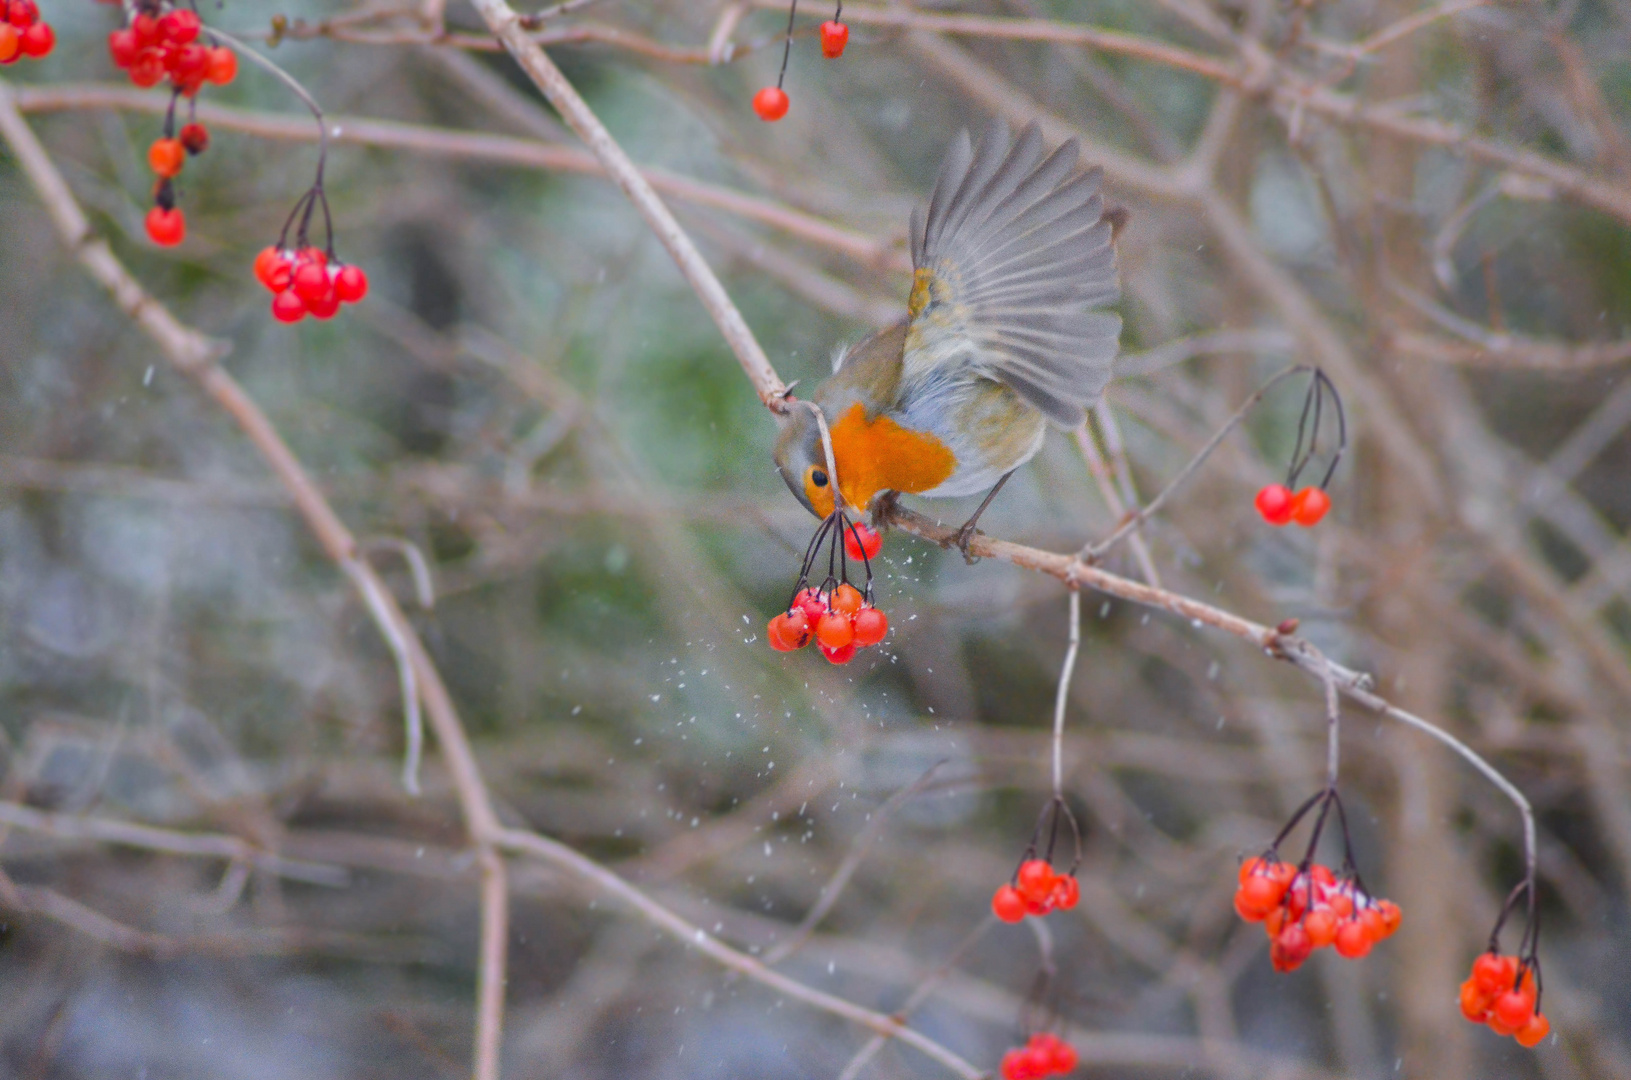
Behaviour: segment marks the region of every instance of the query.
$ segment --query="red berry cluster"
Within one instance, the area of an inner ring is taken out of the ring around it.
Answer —
[[[1040,1032],[1032,1035],[1026,1046],[1008,1050],[1002,1058],[999,1071],[1002,1080],[1043,1080],[1048,1077],[1070,1073],[1078,1066],[1078,1054],[1068,1043],[1052,1033]]]
[[[277,320],[287,323],[298,322],[309,314],[320,321],[333,317],[342,303],[354,303],[364,298],[368,290],[367,276],[359,267],[340,263],[318,248],[308,247],[292,250],[273,245],[263,249],[254,262],[254,275],[274,296],[270,310]]]
[[[1304,527],[1313,527],[1321,521],[1331,507],[1331,499],[1325,490],[1335,472],[1346,445],[1346,423],[1340,396],[1328,377],[1314,367],[1306,395],[1297,429],[1297,436],[1286,483],[1266,484],[1256,495],[1254,504],[1265,521],[1274,526],[1283,526],[1294,521]],[[1298,476],[1315,460],[1327,400],[1335,415],[1337,426],[1336,446],[1330,452],[1330,461],[1319,484],[1295,490]]]
[[[57,37],[52,27],[39,18],[39,11],[35,0],[0,0],[0,65],[9,65],[24,57],[41,59],[53,51]]]
[[[1328,867],[1315,863],[1300,873],[1295,866],[1272,857],[1247,859],[1241,866],[1234,904],[1236,912],[1246,921],[1263,923],[1271,944],[1271,961],[1277,972],[1295,971],[1316,949],[1331,945],[1343,958],[1358,959],[1366,956],[1377,943],[1394,934],[1403,919],[1400,907],[1392,901],[1369,897],[1352,877],[1338,878]]]
[[[882,611],[871,605],[861,591],[845,582],[825,591],[806,587],[798,592],[788,610],[770,619],[767,636],[771,646],[778,651],[796,651],[814,638],[823,656],[835,665],[849,662],[860,648],[872,646],[882,641],[888,630],[888,620]]]
[[[1054,910],[1071,910],[1078,904],[1080,893],[1079,884],[1074,873],[1057,874],[1047,860],[1032,858],[1022,862],[1012,882],[999,887],[994,894],[991,903],[993,914],[1004,923],[1018,923],[1028,915],[1043,916]]]
[[[1254,502],[1259,514],[1271,525],[1282,526],[1294,521],[1303,527],[1314,527],[1330,509],[1331,501],[1327,493],[1320,487],[1305,487],[1293,493],[1288,486],[1276,483],[1265,486],[1257,493]]]
[[[237,55],[229,48],[200,41],[202,22],[196,11],[159,2],[140,2],[129,26],[109,33],[109,51],[114,64],[127,72],[132,82],[139,87],[153,87],[167,77],[175,91],[190,98],[195,96],[206,82],[222,85],[232,82],[238,72]]]
[[[1481,955],[1474,961],[1469,978],[1461,984],[1459,1001],[1463,1015],[1472,1022],[1485,1024],[1498,1035],[1514,1037],[1519,1044],[1527,1048],[1534,1048],[1551,1032],[1550,1023],[1538,1008],[1538,990],[1533,966],[1512,955],[1504,955],[1492,950]]]
[[[790,54],[796,4],[794,0],[790,7],[787,38],[781,68],[776,85],[763,87],[752,98],[752,107],[761,120],[768,122],[778,121],[787,114],[790,104],[789,97],[783,88],[788,58]],[[822,54],[827,58],[836,59],[843,54],[849,40],[849,27],[841,21],[842,5],[840,1],[833,19],[822,22],[819,31]]]
[[[224,85],[235,80],[239,61],[231,48],[201,40],[204,25],[195,10],[172,6],[159,0],[139,0],[129,26],[109,33],[109,49],[112,60],[139,87],[151,87],[168,78],[173,94],[163,133],[148,149],[148,163],[158,177],[154,191],[154,203],[144,222],[150,240],[161,246],[178,246],[185,238],[186,224],[183,212],[177,207],[173,179],[181,172],[187,157],[203,153],[209,147],[209,134],[205,126],[191,119],[176,132],[176,98],[187,97],[190,108],[205,82]]]

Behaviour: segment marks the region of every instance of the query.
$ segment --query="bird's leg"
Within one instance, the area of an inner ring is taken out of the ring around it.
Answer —
[[[890,519],[899,502],[900,492],[892,490],[886,490],[881,492],[873,499],[870,507],[869,516],[873,525],[881,530],[887,529],[890,523]]]
[[[965,563],[971,565],[978,560],[969,555],[968,547],[977,531],[976,524],[998,493],[1013,474],[1013,469],[1001,477],[987,495],[971,517],[959,529],[954,538],[954,542],[965,559]]]

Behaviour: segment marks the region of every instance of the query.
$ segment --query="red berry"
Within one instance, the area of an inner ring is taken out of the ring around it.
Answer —
[[[836,58],[842,55],[848,40],[849,32],[847,25],[833,20],[829,20],[822,23],[820,27],[821,44],[823,55],[828,58]]]
[[[185,45],[193,41],[198,37],[201,27],[201,20],[195,12],[184,8],[175,8],[160,18],[158,27],[160,36],[173,44]]]
[[[1541,1013],[1535,1013],[1529,1019],[1515,1034],[1516,1041],[1525,1048],[1532,1048],[1539,1044],[1550,1032],[1550,1023]]]
[[[829,609],[828,604],[817,589],[811,588],[805,588],[796,595],[792,606],[802,608],[813,626]]]
[[[174,81],[184,87],[199,83],[204,79],[207,73],[210,59],[210,50],[202,45],[188,44],[169,54],[173,62],[167,66]]]
[[[1312,944],[1308,934],[1301,923],[1293,922],[1286,924],[1275,937],[1271,945],[1271,961],[1276,971],[1284,973],[1296,970],[1308,957],[1312,951]]]
[[[21,29],[26,28],[34,24],[39,15],[38,8],[34,0],[11,0],[7,13],[7,19],[12,25]]]
[[[298,261],[314,263],[320,266],[326,266],[328,261],[327,253],[322,249],[308,246],[297,251]]]
[[[768,86],[758,91],[753,98],[752,107],[761,120],[768,122],[774,122],[786,115],[790,104],[788,96],[780,87]]]
[[[112,60],[119,69],[128,69],[136,58],[139,50],[134,32],[128,29],[121,29],[109,33],[109,52]]]
[[[1066,1074],[1075,1070],[1079,1062],[1078,1054],[1072,1046],[1062,1040],[1055,1039],[1052,1051],[1052,1072],[1061,1075]]]
[[[1276,526],[1286,525],[1291,519],[1293,497],[1289,488],[1282,484],[1270,484],[1260,490],[1254,500],[1257,510],[1267,523]]]
[[[1492,995],[1513,987],[1517,977],[1517,963],[1515,957],[1498,955],[1492,952],[1486,952],[1476,959],[1472,968],[1472,978],[1482,992]]]
[[[1325,491],[1316,487],[1309,487],[1298,491],[1291,501],[1291,517],[1298,524],[1305,527],[1311,527],[1317,524],[1330,509],[1331,501]]]
[[[844,531],[845,550],[849,558],[857,561],[874,559],[881,549],[882,539],[878,533],[863,523],[856,522]]]
[[[992,901],[992,912],[999,920],[1006,923],[1018,923],[1026,916],[1026,902],[1011,885],[1005,884],[995,891]]]
[[[854,656],[857,650],[855,644],[852,642],[842,647],[833,649],[824,644],[818,644],[821,653],[828,661],[836,665],[841,665],[850,661]]]
[[[154,243],[163,246],[174,246],[180,244],[185,236],[185,220],[181,210],[177,208],[165,209],[156,205],[148,212],[145,222],[147,233]]]
[[[1052,892],[1056,875],[1048,863],[1039,859],[1030,859],[1022,863],[1016,876],[1018,892],[1027,899],[1040,902],[1049,897]]]
[[[1503,1026],[1516,1030],[1522,1029],[1528,1022],[1534,1011],[1534,999],[1532,994],[1509,990],[1496,997],[1493,1010],[1494,1016]]]
[[[272,313],[277,320],[286,323],[292,323],[297,322],[304,318],[307,313],[305,302],[291,289],[278,293],[272,302],[271,309]]]
[[[853,627],[847,615],[834,611],[822,615],[816,626],[816,636],[819,643],[826,648],[837,650],[853,645],[854,634]]]
[[[189,155],[195,156],[204,152],[209,147],[209,134],[207,129],[202,123],[190,122],[182,127],[178,135],[179,140]]]
[[[129,76],[133,84],[139,87],[146,88],[156,85],[164,76],[163,60],[153,51],[141,51],[129,69]]]
[[[308,304],[322,299],[334,290],[326,270],[322,264],[305,259],[305,253],[302,252],[301,261],[293,276],[293,290]]]
[[[1004,1053],[999,1070],[1002,1080],[1032,1080],[1024,1070],[1025,1066],[1020,1062],[1024,1052],[1018,1049],[1010,1049]]]
[[[1352,959],[1362,958],[1371,951],[1372,941],[1361,920],[1350,919],[1343,922],[1336,934],[1334,945],[1337,953],[1345,958]]]
[[[132,21],[131,25],[138,47],[144,49],[157,45],[159,40],[159,21],[150,14],[141,13],[136,15]]]
[[[1273,908],[1278,906],[1286,891],[1285,887],[1267,875],[1258,875],[1250,878],[1238,887],[1236,907],[1249,921],[1262,921]],[[1256,916],[1246,915],[1247,912],[1254,912]]]
[[[888,632],[888,620],[884,613],[874,607],[864,607],[853,616],[853,625],[856,644],[861,647],[868,647],[881,642]]]
[[[347,303],[357,303],[366,296],[368,289],[368,281],[366,275],[360,268],[353,265],[346,265],[341,268],[335,278],[335,288],[340,301]]]
[[[233,82],[238,71],[238,60],[235,53],[230,48],[219,46],[209,50],[206,71],[207,81],[217,85],[223,85]]]
[[[308,312],[316,319],[325,320],[333,317],[338,311],[340,307],[340,301],[335,291],[331,287],[324,295],[316,299],[307,301]]]
[[[149,164],[155,173],[162,177],[172,178],[181,171],[185,161],[185,152],[182,142],[173,138],[160,138],[151,144],[148,155]]]
[[[21,34],[8,23],[0,22],[0,64],[10,63],[17,59],[21,52]]]
[[[1074,875],[1064,875],[1056,878],[1056,882],[1051,895],[1055,906],[1060,910],[1071,910],[1079,903],[1080,888],[1079,883]]]
[[[275,246],[268,246],[258,253],[254,263],[254,273],[258,281],[271,291],[280,292],[288,287],[293,271],[285,254]]]

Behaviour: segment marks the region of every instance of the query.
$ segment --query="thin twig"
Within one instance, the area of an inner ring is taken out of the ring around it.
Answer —
[[[775,966],[802,947],[835,904],[897,810],[927,787],[936,772],[946,762],[942,761],[933,764],[912,783],[894,793],[884,804],[871,814],[867,824],[827,883],[823,885],[817,901],[789,936],[765,953],[763,959],[766,965]]]
[[[519,17],[505,0],[469,0],[491,30],[621,188],[668,251],[719,328],[765,406],[778,414],[786,411],[785,387],[729,295],[658,195],[564,75],[520,24]]]
[[[12,802],[0,801],[0,824],[62,839],[83,840],[193,857],[226,859],[290,879],[340,888],[350,883],[350,874],[342,867],[282,857],[235,836],[210,833],[189,833],[118,820],[45,811]]]
[[[656,902],[616,874],[566,846],[538,834],[517,830],[503,830],[496,836],[501,847],[514,853],[529,856],[569,871],[631,907],[664,932],[722,965],[797,1000],[911,1046],[966,1080],[984,1080],[985,1074],[953,1051],[894,1017],[882,1014],[808,986],[765,966],[760,960],[735,949]]]

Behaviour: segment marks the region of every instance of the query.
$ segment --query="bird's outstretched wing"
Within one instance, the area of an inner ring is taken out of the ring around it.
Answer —
[[[904,360],[906,378],[929,376],[962,364],[1005,384],[1057,424],[1078,426],[1109,380],[1121,329],[1120,316],[1099,309],[1119,299],[1112,233],[1101,194],[1102,170],[1077,168],[1078,146],[1073,140],[1045,157],[1041,134],[1033,123],[1012,140],[1005,123],[993,123],[975,146],[963,132],[948,150],[926,210],[913,211],[910,234],[915,271]]]

